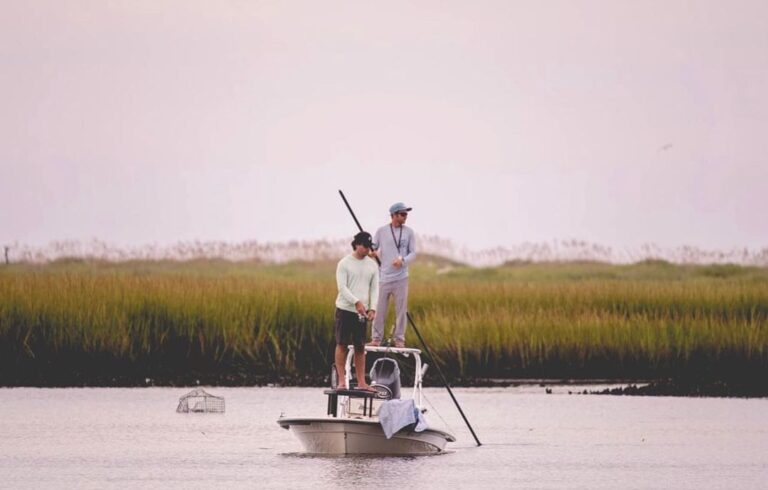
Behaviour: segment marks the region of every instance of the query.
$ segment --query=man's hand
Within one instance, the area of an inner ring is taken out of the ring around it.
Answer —
[[[359,301],[355,303],[355,307],[359,315],[364,316],[368,315],[367,314],[365,307],[361,301]]]
[[[375,310],[370,310],[367,312],[367,316],[369,321],[373,321],[375,318],[376,313]]]
[[[399,256],[397,258],[393,260],[392,265],[397,268],[401,268],[403,264],[403,258]]]
[[[371,250],[369,253],[369,257],[374,258],[374,259],[379,257],[378,252],[374,250]]]

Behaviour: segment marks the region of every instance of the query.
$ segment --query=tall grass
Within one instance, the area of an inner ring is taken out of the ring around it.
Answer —
[[[659,377],[704,372],[716,375],[759,371],[764,375],[768,366],[768,270],[733,266],[675,266],[658,261],[625,266],[586,263],[548,264],[511,264],[486,270],[452,266],[426,259],[412,271],[410,309],[428,343],[451,378],[494,377]],[[297,379],[326,373],[333,347],[333,302],[336,296],[332,262],[269,265],[220,261],[104,263],[75,261],[63,261],[41,266],[16,265],[0,269],[0,382],[16,384],[32,371],[44,376],[75,368],[85,383],[93,376],[173,378],[193,369],[196,373],[236,371],[235,377],[256,374]],[[414,345],[417,339],[411,332],[407,340]]]

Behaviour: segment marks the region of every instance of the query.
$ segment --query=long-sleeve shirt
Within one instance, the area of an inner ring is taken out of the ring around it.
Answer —
[[[377,249],[381,263],[380,276],[380,281],[382,284],[396,281],[408,277],[408,266],[416,257],[416,239],[414,231],[409,227],[405,225],[396,228],[389,224],[378,229],[373,238],[374,245]],[[403,265],[399,268],[394,267],[392,263],[398,256],[403,258]]]
[[[340,260],[337,265],[336,276],[338,294],[335,304],[337,308],[347,311],[356,312],[355,304],[360,300],[363,304],[366,310],[370,309],[378,297],[379,279],[379,271],[376,262],[367,256],[360,260],[353,254],[349,254]]]

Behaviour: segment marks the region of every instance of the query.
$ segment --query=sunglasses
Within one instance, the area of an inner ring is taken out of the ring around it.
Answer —
[[[402,217],[407,217],[408,215],[408,213],[406,212],[397,212],[396,214]]]

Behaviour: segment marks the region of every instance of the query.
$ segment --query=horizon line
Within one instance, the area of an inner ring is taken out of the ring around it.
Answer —
[[[337,259],[347,252],[349,244],[347,239],[328,239],[273,241],[252,240],[236,242],[217,240],[192,240],[163,245],[157,243],[132,246],[121,246],[94,238],[89,241],[73,240],[54,240],[43,246],[34,246],[17,242],[3,245],[5,262],[45,263],[65,258],[95,259],[116,262],[134,260],[186,260],[220,258],[233,261],[258,260],[269,263],[281,263],[299,260],[313,261]],[[649,242],[637,247],[613,247],[578,239],[554,240],[547,242],[522,242],[512,245],[475,249],[456,244],[453,240],[431,235],[419,235],[417,252],[439,257],[475,267],[492,266],[514,261],[535,262],[555,262],[588,261],[619,264],[634,263],[649,260],[660,260],[681,264],[720,264],[731,263],[741,265],[768,266],[768,246],[757,249],[746,247],[733,247],[726,250],[687,245],[664,247]]]

